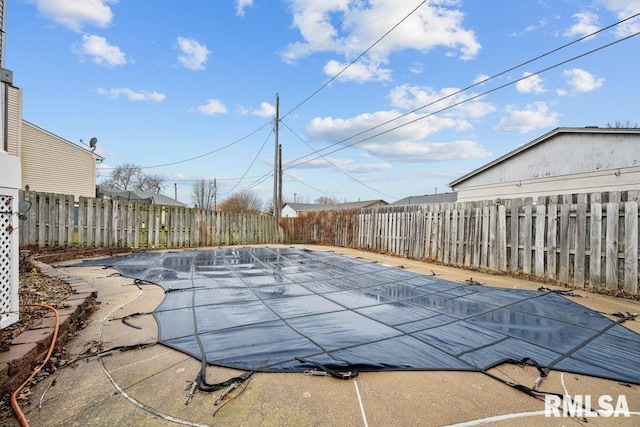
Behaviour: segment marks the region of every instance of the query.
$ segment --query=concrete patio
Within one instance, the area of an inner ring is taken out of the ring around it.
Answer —
[[[197,391],[189,403],[185,404],[190,387],[200,368],[200,362],[192,357],[158,344],[83,360],[63,369],[32,388],[31,405],[23,409],[32,426],[155,426],[164,425],[321,426],[456,425],[477,425],[487,423],[494,425],[577,425],[585,423],[580,418],[544,416],[545,403],[481,373],[457,372],[397,372],[361,373],[356,379],[341,381],[330,377],[280,373],[257,373],[216,405],[220,392],[208,393]],[[76,267],[64,262],[58,269],[87,281],[98,291],[99,308],[66,347],[71,358],[85,354],[92,348],[110,349],[115,347],[154,343],[157,336],[157,324],[152,315],[140,315],[127,320],[139,329],[125,325],[119,318],[135,313],[149,313],[163,300],[162,288],[147,284],[135,285],[133,280],[114,275],[114,270],[97,267]],[[640,395],[638,386],[619,382],[553,371],[541,384],[540,390],[575,396],[591,396],[595,408],[600,396],[612,396],[614,406],[622,396],[632,416],[587,418],[590,425],[637,425],[640,421]],[[501,276],[484,274],[347,249],[315,246],[313,250],[331,250],[337,253],[396,266],[422,274],[436,274],[444,279],[459,282],[472,278],[483,285],[537,290],[542,284]],[[625,312],[640,312],[640,303],[577,290],[574,302],[604,313]],[[490,370],[492,374],[511,382],[531,387],[538,376],[536,368],[505,365]],[[208,366],[208,382],[222,381],[242,373],[231,369]],[[625,327],[640,333],[640,322],[627,321]],[[17,419],[7,425],[18,425]]]

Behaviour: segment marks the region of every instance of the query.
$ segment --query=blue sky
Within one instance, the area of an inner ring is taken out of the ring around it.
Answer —
[[[98,153],[105,157],[99,177],[108,176],[110,167],[133,162],[166,179],[165,194],[173,196],[176,183],[179,200],[189,204],[192,180],[217,178],[219,201],[236,191],[251,190],[266,202],[272,200],[274,143],[273,128],[277,93],[280,98],[280,142],[283,148],[283,200],[311,202],[325,195],[343,201],[382,199],[391,202],[407,196],[449,191],[447,183],[557,127],[605,126],[618,122],[638,123],[639,86],[636,79],[640,37],[623,38],[640,31],[640,19],[630,20],[514,70],[509,69],[640,12],[640,0],[430,0],[239,0],[233,1],[187,0],[6,0],[5,68],[14,71],[13,84],[23,89],[23,118],[74,143],[98,137]],[[564,62],[616,41],[613,45],[568,62]],[[466,90],[462,90],[497,74],[501,75]]]

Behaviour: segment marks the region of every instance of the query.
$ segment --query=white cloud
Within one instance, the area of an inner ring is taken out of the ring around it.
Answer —
[[[548,20],[545,18],[539,20],[536,24],[532,24],[528,26],[521,32],[515,32],[511,34],[510,33],[510,37],[519,37],[531,32],[544,28],[548,23]]]
[[[573,16],[578,22],[565,32],[564,35],[566,37],[582,37],[592,33],[599,29],[598,21],[598,17],[593,13],[587,12],[583,12],[574,14]]]
[[[178,56],[178,60],[187,68],[193,70],[204,70],[204,65],[206,62],[210,53],[206,46],[201,44],[194,39],[182,37],[178,37],[177,41],[178,43],[178,47],[181,53]]]
[[[196,110],[204,115],[213,116],[217,114],[223,114],[227,112],[227,108],[220,101],[216,99],[208,99],[206,104],[198,106]]]
[[[420,86],[400,85],[391,90],[389,97],[393,106],[409,110],[413,110],[428,105],[421,113],[427,113],[441,110],[455,104],[459,104],[444,112],[444,114],[451,117],[466,118],[479,118],[495,111],[495,107],[489,103],[481,101],[481,97],[468,101],[464,101],[476,95],[472,93],[467,94],[459,93],[460,88],[446,88],[436,91],[432,87]]]
[[[528,72],[524,72],[523,75],[524,79],[517,82],[516,85],[516,90],[520,93],[544,93],[545,91],[542,78],[538,75]]]
[[[590,92],[602,86],[605,80],[604,78],[598,78],[585,70],[574,68],[574,69],[563,70],[563,76],[565,76],[569,85],[579,92]]]
[[[478,74],[473,81],[473,84],[477,84],[483,82],[484,82],[491,77],[488,75],[482,74]]]
[[[267,118],[274,117],[276,112],[275,107],[267,102],[262,102],[259,109],[253,110],[242,108],[239,111],[240,114],[245,115],[252,115],[260,117]]]
[[[536,129],[557,125],[560,114],[554,112],[550,112],[546,102],[537,102],[527,106],[523,109],[519,109],[515,106],[507,106],[508,116],[501,119],[500,123],[494,127],[494,131],[499,132],[515,132],[526,133]]]
[[[391,76],[391,70],[389,69],[381,68],[382,63],[374,63],[367,61],[353,63],[339,75],[338,80],[343,81],[354,81],[360,83],[371,81],[383,81],[390,80]],[[325,74],[333,77],[342,71],[348,64],[344,64],[334,60],[331,60],[325,65],[324,70]]]
[[[253,0],[236,0],[236,15],[242,17],[244,17],[245,11],[245,9],[253,6]]]
[[[640,10],[640,0],[599,0],[597,1],[610,11],[616,14],[619,20],[625,19],[639,12]],[[616,26],[616,34],[620,37],[625,37],[640,31],[640,18],[637,17]]]
[[[383,144],[379,143],[367,143],[363,144],[363,148],[370,154],[387,159],[411,163],[432,162],[486,157],[490,154],[476,142],[462,140],[464,141],[440,142],[433,143],[427,142],[421,142],[401,141]]]
[[[370,114],[364,114],[348,119],[336,119],[329,117],[313,119],[306,128],[307,133],[311,139],[331,143],[343,141],[345,145],[356,143],[353,148],[364,150],[365,155],[380,157],[387,159],[410,162],[427,162],[468,158],[484,157],[489,154],[476,143],[471,141],[459,141],[435,143],[422,141],[428,136],[439,131],[461,127],[461,122],[452,118],[433,116],[426,116],[413,113],[387,124],[383,124],[391,121],[400,115],[397,111],[381,111]],[[379,133],[396,127],[393,131],[382,134]],[[381,126],[369,132],[371,128]],[[355,138],[351,138],[355,134],[360,134]],[[369,140],[368,137],[378,134]]]
[[[74,48],[77,54],[88,55],[92,57],[94,62],[100,65],[111,67],[123,65],[127,62],[125,54],[116,45],[110,45],[104,37],[92,35],[83,35],[83,42],[81,48]]]
[[[153,92],[141,91],[135,91],[129,88],[118,88],[106,89],[101,87],[96,90],[97,94],[105,95],[111,98],[116,99],[122,96],[126,97],[130,101],[144,101],[161,102],[166,98],[165,94],[154,91]]]
[[[102,28],[106,27],[111,24],[113,17],[113,13],[108,4],[117,3],[117,0],[27,0],[36,5],[39,12],[49,19],[65,26],[75,31],[81,31],[84,25],[89,24]]]
[[[434,116],[427,117],[413,113],[407,115],[397,120],[393,120],[402,114],[392,110],[361,114],[353,118],[343,119],[336,119],[329,117],[313,119],[306,128],[307,135],[312,139],[318,141],[332,142],[342,141],[357,134],[362,134],[345,142],[347,144],[352,143],[393,128],[397,129],[375,137],[376,141],[420,140],[435,132],[453,128],[458,124],[456,120],[449,118]]]
[[[380,66],[388,64],[391,54],[411,49],[426,53],[433,48],[442,47],[464,60],[475,58],[481,47],[473,31],[465,28],[463,24],[464,15],[457,7],[460,2],[448,0],[428,3],[421,6],[380,41],[376,43],[386,32],[390,30],[412,11],[416,5],[394,0],[378,0],[374,2],[361,2],[314,0],[290,0],[293,16],[293,25],[301,32],[302,40],[288,45],[282,54],[282,58],[287,62],[294,63],[301,58],[320,51],[336,53],[345,59],[335,60],[325,66],[325,72],[334,76],[336,68],[340,63],[350,63],[356,56],[373,46],[359,62],[366,65],[347,72],[347,80],[361,81],[386,79],[390,70],[382,70]],[[333,23],[341,20],[341,26],[336,28]]]
[[[290,163],[290,167],[298,169],[335,169],[336,167],[345,172],[350,173],[365,173],[378,172],[391,169],[391,165],[387,163],[366,163],[356,162],[352,159],[345,158],[321,157],[308,161],[303,160],[303,163],[298,165],[296,162]]]
[[[409,71],[415,74],[422,74],[424,71],[424,64],[420,62],[415,62],[414,64],[409,67]]]

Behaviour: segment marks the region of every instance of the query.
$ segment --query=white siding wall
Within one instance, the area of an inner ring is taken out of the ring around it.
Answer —
[[[7,86],[8,92],[8,121],[7,125],[8,147],[8,153],[18,157],[21,157],[21,143],[20,145],[22,130],[22,89],[12,86]]]
[[[93,154],[31,124],[23,121],[22,132],[22,187],[29,185],[30,190],[34,191],[58,193],[86,197],[95,197],[95,191],[96,179],[95,174],[96,160]]]
[[[288,206],[285,206],[282,210],[281,216],[284,217],[289,217],[293,218],[297,217],[297,213],[295,210]]]

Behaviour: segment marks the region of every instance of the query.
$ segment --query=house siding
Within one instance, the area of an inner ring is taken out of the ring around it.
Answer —
[[[20,145],[22,130],[22,90],[16,87],[7,85],[8,94],[8,116],[7,129],[8,153],[18,157],[21,157],[21,143]]]
[[[95,175],[96,155],[27,122],[23,121],[21,154],[22,164],[22,187],[29,186],[30,191],[49,192],[73,195],[76,199],[81,196],[86,197],[95,197],[96,179]]]
[[[640,136],[639,132],[619,130],[567,132],[556,134],[509,157],[453,185],[453,189],[458,192],[458,201],[488,200],[502,198],[536,197],[542,195],[551,195],[633,190],[640,190]]]

